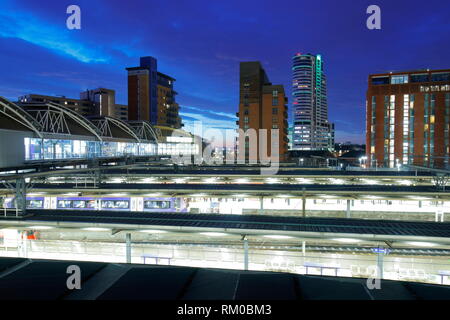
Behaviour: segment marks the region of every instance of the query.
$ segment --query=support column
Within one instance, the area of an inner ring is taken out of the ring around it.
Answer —
[[[265,214],[264,209],[264,197],[260,196],[262,197],[259,198],[260,204],[259,214],[263,215]]]
[[[350,212],[351,210],[351,202],[348,198],[347,200],[347,204],[346,213],[346,218],[350,218],[351,216]]]
[[[385,252],[383,247],[379,247],[379,249],[377,255],[377,268],[378,270],[377,275],[379,279],[383,279],[383,260]]]
[[[302,188],[302,217],[305,218],[306,216],[306,203],[305,188]]]
[[[435,212],[435,222],[444,222],[444,213],[442,209],[437,209]]]
[[[20,211],[22,215],[26,215],[26,184],[25,179],[21,178],[16,180],[15,193],[15,202],[16,208]],[[16,214],[17,216],[17,212],[16,210]]]
[[[249,248],[247,236],[243,236],[242,241],[243,239],[244,247],[244,270],[248,270],[249,264],[248,250]]]
[[[131,233],[126,233],[126,263],[131,263]]]
[[[303,241],[302,244],[302,253],[304,257],[306,254],[306,241]]]

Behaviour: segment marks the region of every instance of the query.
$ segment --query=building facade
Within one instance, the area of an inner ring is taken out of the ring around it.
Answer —
[[[128,107],[125,105],[120,105],[115,103],[115,91],[110,89],[102,88],[96,88],[98,89],[87,90],[80,93],[80,98],[78,99],[68,98],[64,96],[53,96],[34,94],[30,94],[19,97],[18,101],[22,103],[41,103],[52,102],[67,107],[83,116],[107,116],[116,118],[125,121],[128,119]]]
[[[278,141],[274,142],[274,146],[277,149],[280,161],[286,160],[288,149],[288,145],[287,100],[283,85],[272,85],[269,80],[265,71],[259,62],[240,62],[240,88],[239,111],[237,115],[240,120],[236,122],[245,134],[240,134],[238,138],[238,145],[245,150],[245,160],[260,161],[259,150],[265,142],[268,149],[266,153],[268,157],[272,157],[271,148],[272,141],[271,137],[273,129],[278,129]],[[256,155],[251,151],[249,129],[255,129],[257,143],[255,150]],[[260,140],[259,135],[261,129],[267,130],[267,137],[264,141]]]
[[[126,157],[146,159],[150,157],[159,157],[168,158],[174,155],[197,155],[201,150],[193,135],[181,129],[153,126],[145,121],[137,121],[125,122],[119,119],[107,116],[85,117],[74,110],[61,104],[51,103],[47,101],[38,103],[33,101],[14,103],[0,96],[0,168],[19,167],[36,162],[84,160],[115,159]]]
[[[292,95],[293,101],[292,105],[293,125],[293,133],[292,150],[333,150],[334,144],[334,125],[328,121],[328,111],[326,77],[324,71],[324,63],[321,55],[303,54],[298,53],[291,58],[293,63],[292,70],[293,77],[292,88]]]
[[[402,165],[414,165],[439,168],[449,168],[449,150],[450,84],[450,70],[419,70],[411,71],[370,75],[366,100],[366,150],[368,162],[371,166],[394,167]]]
[[[128,72],[128,98],[129,120],[143,120],[148,121],[154,125],[167,126],[173,128],[181,128],[183,125],[179,116],[179,106],[175,100],[176,92],[173,87],[175,79],[157,70],[157,60],[152,57],[140,57],[140,67],[135,67],[125,68]]]

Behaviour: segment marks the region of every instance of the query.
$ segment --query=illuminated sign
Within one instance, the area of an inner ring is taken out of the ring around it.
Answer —
[[[450,91],[450,85],[435,85],[433,86],[420,86],[420,92],[435,92],[446,91]]]

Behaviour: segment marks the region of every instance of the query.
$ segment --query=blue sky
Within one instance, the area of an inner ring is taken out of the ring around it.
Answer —
[[[368,74],[388,71],[424,68],[450,68],[450,2],[445,0],[414,1],[402,0],[388,1],[342,0],[292,1],[288,0],[268,1],[215,1],[156,1],[150,0],[42,1],[28,0],[18,1],[2,0],[0,14],[0,95],[15,100],[20,94],[35,93],[78,97],[80,91],[101,86],[117,90],[117,102],[127,104],[127,81],[125,68],[138,65],[140,56],[150,55],[157,57],[159,70],[176,78],[177,101],[181,105],[182,117],[188,129],[193,120],[202,120],[212,127],[234,129],[238,98],[239,61],[261,61],[273,84],[284,84],[290,98],[291,58],[296,52],[322,54],[328,79],[329,117],[336,125],[336,141],[364,142],[365,108],[365,95]],[[366,8],[372,4],[380,5],[382,12],[382,29],[373,31],[366,29]],[[75,3],[81,7],[82,30],[67,30],[66,25],[66,7]]]

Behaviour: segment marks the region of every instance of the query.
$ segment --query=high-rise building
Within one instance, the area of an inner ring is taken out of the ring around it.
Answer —
[[[321,55],[303,54],[298,53],[292,57],[293,65],[292,69],[293,73],[292,91],[293,103],[293,133],[292,150],[332,150],[334,147],[334,125],[328,121],[328,111],[326,79],[324,71],[324,62]]]
[[[148,121],[154,125],[168,126],[174,128],[181,128],[183,125],[179,116],[179,106],[175,100],[176,92],[173,87],[175,79],[157,70],[157,60],[152,57],[140,57],[140,67],[125,68],[128,72],[128,112],[129,120],[144,120]]]
[[[239,111],[237,115],[240,119],[237,123],[241,129],[245,132],[250,129],[255,129],[258,141],[256,151],[256,159],[251,155],[249,137],[239,136],[238,141],[238,145],[245,144],[245,159],[259,161],[259,148],[263,145],[259,139],[259,129],[267,129],[267,155],[271,157],[271,134],[273,129],[279,129],[279,141],[274,143],[278,151],[280,161],[285,160],[288,150],[288,145],[287,100],[283,85],[272,85],[269,80],[265,71],[259,62],[240,62],[240,90]]]
[[[125,105],[120,105],[115,103],[115,91],[110,89],[102,88],[96,88],[98,89],[87,90],[80,93],[80,99],[68,98],[64,96],[51,96],[35,94],[30,94],[19,97],[19,102],[36,103],[51,102],[59,104],[69,108],[78,113],[84,116],[107,116],[117,118],[126,121],[128,118],[128,107]]]
[[[450,104],[450,70],[418,70],[370,75],[366,100],[366,151],[369,165],[373,166],[394,167],[405,164],[433,167],[449,167],[449,153],[450,149],[449,130]]]

